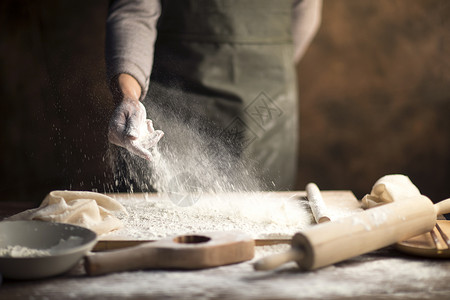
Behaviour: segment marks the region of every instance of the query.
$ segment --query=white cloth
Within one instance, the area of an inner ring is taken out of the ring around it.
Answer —
[[[98,234],[104,234],[123,227],[122,222],[114,215],[120,213],[126,213],[125,208],[117,201],[110,197],[99,193],[82,191],[51,191],[45,198],[38,208],[30,209],[12,216],[6,220],[38,220],[71,224],[81,226],[92,230]]]
[[[401,201],[409,199],[413,197],[420,196],[421,194],[419,190],[406,175],[395,174],[393,175],[387,175],[377,180],[372,189],[370,194],[365,196],[362,200],[363,208],[368,208],[388,203],[395,201]]]

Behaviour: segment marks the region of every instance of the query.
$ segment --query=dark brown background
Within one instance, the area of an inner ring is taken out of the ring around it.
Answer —
[[[450,2],[446,0],[325,0],[321,29],[298,69],[301,104],[301,137],[298,188],[302,190],[308,181],[315,181],[323,189],[352,189],[359,198],[368,191],[376,179],[386,174],[401,173],[408,175],[421,190],[435,201],[450,195]],[[0,189],[3,200],[26,200],[38,203],[52,189],[107,190],[112,178],[103,157],[107,147],[105,135],[108,118],[112,108],[110,94],[105,84],[103,46],[107,1],[45,1],[7,0],[0,3],[0,92],[1,102],[0,134],[1,178]]]

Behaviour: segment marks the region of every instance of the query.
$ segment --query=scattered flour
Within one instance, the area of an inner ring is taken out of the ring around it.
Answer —
[[[160,195],[150,194],[118,195],[114,196],[128,210],[128,215],[123,218],[124,228],[102,236],[105,240],[124,237],[132,239],[157,239],[168,236],[200,232],[230,230],[239,230],[251,235],[255,238],[288,238],[298,231],[303,229],[313,223],[312,215],[309,210],[308,203],[300,195],[293,193],[282,195],[275,193],[230,193],[226,194],[218,194],[202,195],[194,205],[186,207],[181,207],[172,203],[167,194]]]
[[[131,154],[125,149],[111,145],[106,156],[107,160],[114,171],[115,181],[112,187],[112,191],[129,192],[188,193],[197,192],[209,194],[236,192],[247,192],[265,190],[277,188],[272,185],[271,180],[259,178],[261,171],[257,172],[258,164],[251,156],[251,148],[246,142],[245,126],[230,127],[225,124],[217,124],[200,117],[195,113],[182,114],[179,107],[166,106],[167,102],[162,102],[160,106],[152,101],[152,105],[146,108],[149,116],[154,120],[154,124],[164,130],[165,134],[156,147],[149,148],[154,160],[150,162]],[[189,112],[190,106],[182,108]],[[180,104],[185,102],[180,100]]]
[[[378,210],[380,211],[369,211],[369,214],[371,222],[375,227],[379,227],[380,226],[387,221],[388,217],[388,212],[382,211]]]
[[[363,219],[357,216],[355,216],[352,221],[352,225],[355,226],[362,225],[366,231],[370,231],[372,228],[368,222],[367,222]]]
[[[254,271],[252,265],[257,259],[271,254],[283,252],[290,248],[288,244],[272,246],[256,247],[255,258],[251,261],[233,265],[194,271],[141,271],[117,273],[101,276],[84,278],[79,276],[73,276],[38,282],[25,282],[12,288],[5,285],[10,291],[14,288],[16,299],[98,299],[102,298],[115,299],[270,299],[447,299],[449,291],[448,282],[448,270],[450,263],[445,260],[426,260],[400,256],[396,252],[389,250],[382,250],[373,254],[360,256],[336,265],[309,272],[301,272],[294,262],[286,264],[274,271]]]
[[[175,107],[159,107],[153,104],[147,107],[147,112],[157,126],[164,130],[165,134],[156,147],[148,149],[154,156],[154,160],[149,162],[131,154],[126,150],[111,145],[107,158],[114,172],[115,182],[112,191],[128,192],[130,196],[114,196],[127,210],[129,215],[122,218],[125,228],[105,235],[107,238],[154,239],[175,235],[208,231],[241,230],[257,238],[290,237],[295,233],[314,223],[307,200],[299,195],[281,196],[274,194],[267,195],[259,192],[278,189],[270,179],[258,177],[263,173],[252,155],[251,147],[246,144],[245,129],[211,124],[204,120],[195,120],[196,113],[186,119],[181,119],[174,111]],[[351,213],[339,207],[333,211],[335,217]],[[144,192],[159,192],[159,196],[137,196]]]

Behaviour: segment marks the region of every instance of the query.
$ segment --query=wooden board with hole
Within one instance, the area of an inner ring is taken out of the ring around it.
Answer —
[[[254,240],[248,235],[244,233],[235,231],[228,232],[207,232],[197,235],[188,235],[171,238],[162,239],[151,243],[143,243],[137,246],[111,251],[97,253],[87,256],[85,260],[85,264],[86,272],[90,275],[98,275],[121,271],[127,271],[145,269],[200,269],[236,263],[252,259],[254,255]]]

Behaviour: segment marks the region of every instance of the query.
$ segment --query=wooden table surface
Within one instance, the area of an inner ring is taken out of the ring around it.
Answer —
[[[0,288],[0,299],[168,299],[172,298],[193,299],[344,299],[353,298],[378,299],[450,299],[450,260],[419,258],[405,255],[389,247],[311,272],[300,272],[295,263],[289,263],[273,271],[254,271],[252,265],[255,260],[273,253],[278,253],[288,249],[289,245],[280,244],[271,246],[257,246],[255,259],[244,263],[196,271],[148,271],[125,272],[95,277],[87,277],[81,264],[65,275],[47,279],[27,281],[4,280]],[[27,208],[26,205],[0,203],[0,218]]]

